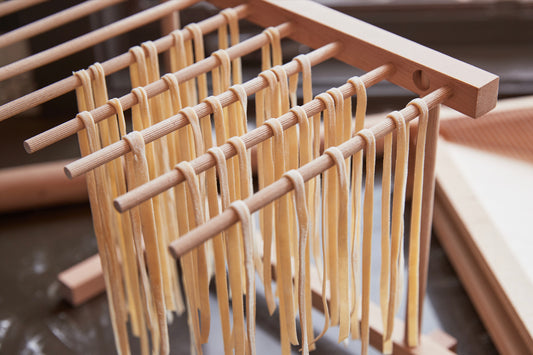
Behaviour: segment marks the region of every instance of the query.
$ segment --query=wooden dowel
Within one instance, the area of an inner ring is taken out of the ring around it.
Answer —
[[[84,178],[78,179],[70,180],[65,177],[63,173],[63,168],[70,160],[57,161],[20,166],[2,169],[0,169],[0,213],[10,212],[73,203],[77,203],[87,201],[88,197],[86,184]]]
[[[72,91],[77,87],[81,86],[81,81],[74,75],[28,94],[10,102],[0,106],[0,122],[17,114]],[[131,52],[127,52],[101,63],[106,76],[114,73],[129,66],[135,60]],[[226,23],[226,18],[219,14],[201,21],[197,23],[204,34],[210,33]],[[173,45],[173,40],[172,36],[168,35],[154,41],[158,54],[167,50]],[[245,17],[247,13],[247,9],[248,5],[244,4],[234,8],[239,18]],[[183,31],[184,39],[186,40],[191,39],[191,35],[189,31]],[[90,72],[91,77],[92,79],[92,73]]]
[[[130,145],[121,140],[98,151],[84,157],[66,166],[65,167],[65,173],[69,178],[73,178],[83,174],[97,167],[130,152]],[[179,113],[141,131],[146,145],[147,144],[187,125],[189,121],[183,114]],[[325,61],[333,56],[339,51],[341,47],[339,43],[332,43],[316,50],[308,54],[312,65]],[[247,95],[251,95],[264,88],[268,85],[267,81],[261,77],[256,77],[242,85]],[[240,99],[231,89],[217,96],[224,108]],[[208,104],[203,102],[193,107],[198,117],[204,117],[212,113],[212,107]],[[297,61],[292,61],[283,66],[289,76],[298,72],[300,68]]]
[[[24,147],[28,153],[32,153],[70,136],[85,128],[77,117],[28,139],[24,143]],[[179,82],[184,82],[208,72],[220,64],[215,57],[210,56],[174,73]],[[257,35],[231,47],[226,50],[231,60],[241,57],[258,49],[262,46],[268,43],[268,37],[263,33]],[[107,104],[90,111],[96,123],[99,122],[116,113],[114,106]],[[168,90],[167,83],[161,79],[145,86],[144,87],[149,98]],[[130,93],[123,96],[119,99],[124,110],[128,109],[138,103],[136,95]],[[285,36],[289,33],[291,26],[288,22],[277,27],[281,35]]]
[[[11,31],[0,36],[0,48],[5,47],[14,43],[30,38],[34,36],[58,27],[75,20],[93,13],[117,3],[124,1],[125,0],[89,0],[36,21]]]
[[[12,1],[6,1],[0,2],[0,17],[8,15],[15,12],[19,11],[46,1],[47,0],[34,0],[16,1],[10,0]]]
[[[114,202],[115,207],[119,212],[124,212],[142,202],[153,197],[182,182],[185,178],[178,170],[174,169],[165,174],[118,197]],[[273,136],[271,129],[263,125],[253,130],[242,136],[248,150],[249,149]],[[384,65],[368,73],[365,74],[361,77],[367,88],[385,79],[395,71],[393,65]],[[197,174],[206,170],[214,166],[215,162],[211,154],[205,154],[191,161],[191,163]],[[320,99],[315,99],[302,106],[309,118],[325,109],[324,103]],[[288,112],[278,118],[284,130],[285,130],[299,122],[297,118],[292,112]],[[232,144],[226,143],[220,146],[228,159],[237,153]],[[344,97],[350,97],[355,94],[355,90],[351,84],[344,84],[339,88],[343,93]]]
[[[0,81],[4,80],[45,65],[97,44],[111,38],[140,27],[166,16],[170,12],[178,10],[193,5],[201,0],[172,0],[135,14],[126,18],[103,27],[71,40],[33,55],[4,66],[0,68]]]
[[[238,221],[238,215],[231,209],[226,209],[225,211],[199,227],[176,240],[170,244],[169,249],[174,257],[180,257],[224,230],[225,230]],[[293,189],[292,183],[287,179],[283,178],[264,188],[244,201],[252,213],[274,201]],[[333,160],[329,155],[325,154],[298,169],[305,181],[307,181],[335,165]],[[345,158],[349,157],[362,149],[365,144],[364,139],[357,135],[351,139],[338,146]],[[426,102],[431,109],[451,96],[452,92],[449,87],[442,87],[427,95],[423,98]],[[395,129],[395,125],[392,119],[387,119],[370,128],[377,140]],[[409,105],[400,111],[407,122],[412,121],[419,114],[417,109],[413,105]]]

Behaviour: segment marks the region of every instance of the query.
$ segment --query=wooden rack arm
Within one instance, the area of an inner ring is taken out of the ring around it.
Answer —
[[[176,258],[182,256],[204,242],[228,228],[239,220],[236,212],[231,209],[226,209],[225,211],[199,227],[176,240],[170,244],[169,249],[172,254]],[[287,178],[283,178],[262,189],[244,201],[252,213],[274,201],[293,189],[293,185]],[[318,158],[298,169],[306,182],[334,165],[334,161],[328,154],[324,154]],[[430,109],[447,99],[451,97],[452,91],[450,87],[443,87],[429,94],[423,98]],[[351,139],[338,146],[346,159],[362,149],[365,144],[364,139],[357,135]],[[387,119],[382,122],[370,128],[377,140],[378,139],[393,131],[395,127],[393,119]],[[413,105],[409,105],[400,111],[407,122],[412,121],[419,114],[417,109]]]
[[[74,75],[30,93],[22,97],[0,106],[0,122],[17,114],[72,91],[77,87],[81,86],[81,81]],[[134,56],[129,52],[127,52],[101,63],[105,74],[107,76],[127,67],[134,62]],[[218,14],[197,23],[203,34],[210,33],[226,23],[226,19],[222,14]],[[173,44],[173,38],[170,34],[153,41],[158,53],[168,50]],[[245,4],[234,7],[239,19],[246,17],[248,5]],[[184,40],[192,39],[189,31],[183,31]],[[91,79],[93,77],[90,71]]]
[[[74,178],[123,155],[130,151],[129,145],[123,141],[119,141],[80,159],[65,167],[65,173],[70,178]],[[146,145],[147,144],[185,126],[189,123],[188,119],[180,113],[177,114],[141,131]],[[308,54],[312,66],[315,65],[332,57],[340,48],[339,43],[332,43],[312,52]],[[268,85],[267,80],[262,77],[256,77],[242,85],[247,95],[251,95],[264,88]],[[238,97],[231,89],[217,96],[223,107],[225,107],[237,101]],[[199,117],[204,117],[212,113],[211,106],[203,102],[193,107]],[[294,60],[285,64],[284,67],[288,75],[292,75],[298,72],[300,69],[298,62]]]
[[[25,150],[29,153],[32,153],[70,136],[85,128],[82,122],[76,117],[59,125],[28,139],[24,143]],[[184,82],[207,72],[220,65],[219,61],[212,55],[174,73],[179,82]],[[267,44],[269,40],[266,34],[262,33],[237,44],[227,49],[227,53],[231,60],[239,58],[256,50]],[[114,106],[107,104],[90,111],[93,117],[95,122],[99,122],[116,113]],[[151,83],[144,87],[149,98],[153,97],[169,89],[167,83],[161,79]],[[120,98],[121,105],[124,110],[128,109],[138,103],[137,98],[133,93],[128,93]],[[277,26],[282,37],[286,36],[291,30],[291,26],[289,22],[281,25]]]
[[[115,207],[119,212],[123,212],[165,191],[182,182],[185,179],[179,170],[174,169],[147,183],[138,187],[119,197],[114,202]],[[248,150],[273,136],[271,129],[263,125],[241,136]],[[393,65],[385,65],[365,74],[361,77],[366,87],[372,86],[388,77],[394,70]],[[209,154],[205,154],[191,161],[191,163],[197,174],[207,170],[215,165],[215,159]],[[315,99],[302,106],[309,118],[325,109],[324,103],[320,99]],[[278,118],[284,130],[295,125],[298,121],[296,116],[292,112],[288,112]],[[220,145],[227,159],[233,156],[237,153],[233,145],[228,143]],[[343,85],[339,88],[343,94],[345,98],[350,97],[355,94],[355,90],[352,85],[348,83]]]
[[[27,0],[25,1],[6,1],[0,2],[0,17],[16,12],[43,2],[47,0]]]
[[[263,27],[271,26],[289,20],[298,25],[289,37],[314,49],[332,41],[341,41],[344,49],[336,58],[353,66],[367,71],[386,63],[393,63],[397,69],[388,81],[414,92],[419,96],[423,96],[443,86],[450,86],[454,93],[444,104],[471,117],[479,117],[496,106],[499,78],[495,75],[394,34],[309,0],[274,1],[268,0],[248,0],[251,12],[247,19]],[[232,6],[241,0],[208,0],[218,7]]]
[[[4,66],[0,68],[0,81],[4,80],[45,65],[75,53],[123,33],[130,31],[161,18],[173,11],[179,10],[192,5],[201,0],[171,0],[113,23],[61,44],[30,56]]]
[[[56,13],[11,31],[0,36],[0,48],[10,45],[19,41],[27,39],[39,34],[60,26],[115,4],[125,0],[89,0]]]

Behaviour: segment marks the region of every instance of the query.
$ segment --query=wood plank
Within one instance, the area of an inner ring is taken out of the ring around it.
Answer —
[[[472,301],[499,351],[506,354],[520,354],[533,353],[533,340],[531,328],[533,305],[530,301],[530,296],[533,292],[533,285],[526,281],[527,277],[521,266],[513,255],[505,238],[494,224],[477,197],[460,172],[456,164],[447,150],[447,144],[441,140],[437,165],[437,181],[434,223],[434,229],[440,241]]]

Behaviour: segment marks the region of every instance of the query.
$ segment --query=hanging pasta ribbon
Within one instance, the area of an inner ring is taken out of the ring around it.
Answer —
[[[198,297],[199,305],[198,309],[201,317],[201,332],[200,339],[201,343],[206,343],[209,335],[210,317],[209,292],[209,280],[207,254],[207,249],[205,244],[196,248],[195,252],[196,266],[198,270],[197,277]],[[189,125],[193,131],[195,146],[195,157],[204,154],[205,149],[198,117],[195,111],[190,107],[186,107],[180,111],[189,121]],[[192,203],[190,205],[193,212],[194,220],[189,220],[190,227],[194,224],[199,225],[197,219],[198,213],[197,209],[202,209],[202,214],[205,218],[204,208],[205,204],[205,175],[201,173],[198,177],[199,200],[196,203],[196,194],[189,187],[189,197]],[[176,167],[187,177],[188,170],[184,173],[181,162]]]
[[[363,165],[362,152],[360,151],[353,155],[352,172],[352,200],[351,235],[351,242],[352,248],[350,253],[351,257],[351,267],[352,271],[351,284],[352,291],[351,296],[351,338],[356,339],[360,338],[359,315],[360,303],[359,292],[359,272],[361,236],[361,199],[362,171]],[[366,112],[367,100],[366,89],[362,80],[358,76],[350,78],[347,82],[355,88],[357,101],[356,103],[355,126],[355,134],[363,129]]]
[[[345,161],[342,152],[336,147],[330,147],[323,152],[329,155],[335,162],[337,169],[338,187],[337,192],[338,209],[337,220],[336,222],[338,226],[337,235],[338,259],[334,260],[339,271],[338,280],[339,313],[338,317],[339,321],[339,337],[338,341],[341,342],[349,336],[350,328],[349,295],[349,266],[348,253],[349,249],[348,240],[348,207],[349,185],[347,177]]]
[[[302,175],[296,170],[290,170],[284,174],[293,184],[295,192],[295,204],[298,216],[299,226],[299,259],[300,259],[298,292],[299,298],[299,312],[301,328],[301,345],[303,354],[309,354],[308,333],[308,319],[307,321],[309,298],[310,294],[306,292],[309,283],[308,276],[309,255],[308,252],[309,216],[307,208],[305,185]]]
[[[276,27],[268,27],[263,31],[267,36],[269,40],[269,44],[262,47],[262,65],[261,70],[264,71],[278,65],[282,65],[281,37],[279,31]],[[270,47],[272,47],[272,52],[270,48]]]
[[[202,354],[201,344],[207,342],[207,338],[209,334],[210,322],[210,314],[205,312],[210,310],[202,309],[203,295],[201,275],[198,276],[196,287],[200,298],[199,302],[191,302],[188,297],[190,304],[190,312],[195,313],[189,317],[192,318],[195,345],[197,354]],[[191,229],[204,223],[205,216],[203,209],[203,200],[201,196],[199,183],[196,176],[194,169],[189,162],[183,161],[176,165],[175,169],[179,170],[185,177],[187,184],[193,212],[194,216],[194,220],[191,225]],[[189,262],[195,259],[196,263],[193,267],[197,266],[199,275],[203,271],[208,271],[202,269],[201,261],[199,256],[204,247],[202,244],[200,251],[189,259]],[[200,313],[200,324],[198,324],[198,313]],[[198,308],[198,303],[201,304]]]
[[[142,238],[141,223],[141,218],[138,206],[125,214],[129,217],[131,224],[130,232],[133,238],[126,238],[127,241],[131,241],[133,250],[127,257],[126,261],[131,265],[135,273],[140,276],[132,278],[134,286],[138,288],[139,295],[133,295],[135,304],[140,310],[137,315],[141,349],[142,354],[149,354],[149,344],[146,333],[146,320],[150,329],[152,329],[156,318],[150,287],[145,260],[144,249]],[[125,172],[124,181],[130,189],[136,186],[135,177],[135,170],[133,153],[125,155]],[[126,128],[125,119],[121,103],[116,97],[108,101],[117,113],[120,134],[123,139],[126,134]],[[181,300],[181,291],[175,295]],[[132,331],[135,331],[132,323]],[[183,312],[182,308],[177,310]],[[137,305],[138,301],[142,304]],[[136,258],[132,261],[130,258]]]
[[[102,198],[105,193],[104,188],[98,183],[97,179],[102,177],[102,167],[87,174],[87,184],[98,248],[103,270],[110,307],[110,313],[111,323],[114,329],[115,341],[118,353],[127,353],[129,349],[126,326],[127,318],[126,311],[124,307],[125,297],[118,260],[109,227],[109,213],[105,215],[100,206],[105,204],[106,200]],[[91,115],[86,112],[82,112],[78,117],[87,129],[78,133],[81,156],[85,156],[101,148],[97,128]],[[83,70],[74,73],[82,83],[76,90],[79,111],[94,110],[94,98],[89,75],[87,71]],[[105,211],[110,212],[107,205]]]
[[[159,257],[163,283],[163,290],[165,297],[165,306],[168,302],[171,305],[177,303],[174,297],[175,287],[172,286],[177,284],[177,280],[172,281],[172,278],[177,278],[177,274],[170,270],[174,268],[167,251],[168,243],[171,238],[167,236],[170,231],[167,230],[168,226],[166,222],[166,207],[165,194],[154,197],[152,206],[153,210],[153,216],[155,223],[155,232],[158,234],[156,239],[159,250]],[[142,86],[131,90],[136,97],[139,104],[132,107],[132,114],[133,130],[139,131],[152,125],[152,118],[148,98],[145,90]],[[147,181],[158,176],[158,162],[157,145],[151,144],[146,147],[147,164],[149,171],[149,177]]]
[[[227,355],[231,354],[233,349],[231,335],[229,304],[229,299],[227,285],[225,257],[225,244],[221,234],[213,237],[214,249],[215,268],[216,272],[215,277],[217,295],[224,346],[224,351]],[[212,147],[207,151],[212,155],[216,162],[216,167],[218,174],[218,178],[220,189],[220,194],[222,202],[222,209],[225,210],[229,205],[229,198],[228,175],[225,156],[222,150],[218,147]],[[215,112],[215,104],[212,111]]]
[[[236,200],[229,207],[233,209],[238,215],[242,225],[244,248],[245,257],[246,279],[247,288],[246,297],[247,328],[248,344],[247,353],[254,355],[256,354],[255,337],[255,275],[253,261],[253,246],[252,225],[250,211],[245,203],[241,200]]]
[[[373,132],[367,129],[363,129],[357,133],[366,141],[366,174],[365,185],[364,208],[363,239],[363,248],[362,287],[363,291],[362,296],[361,338],[362,349],[361,352],[364,355],[368,354],[369,338],[369,318],[370,296],[371,259],[372,250],[371,250],[373,222],[373,203],[374,181],[376,153],[375,147],[376,143]]]
[[[323,233],[323,237],[327,245],[327,253],[325,256],[324,262],[328,264],[328,274],[323,274],[323,282],[329,279],[330,285],[330,309],[331,325],[335,325],[339,324],[339,290],[338,267],[338,231],[338,226],[334,218],[338,215],[338,200],[336,191],[337,181],[337,171],[333,170],[327,170],[323,175],[323,209],[323,221],[322,225]],[[326,149],[334,145],[335,140],[335,134],[336,112],[333,98],[328,94],[324,93],[317,96],[326,106],[326,110],[324,110],[324,146]]]
[[[184,27],[186,31],[187,29],[191,34],[193,38],[194,42],[194,61],[190,60],[189,63],[198,62],[205,58],[204,49],[204,41],[202,31],[198,24],[192,23]],[[206,74],[201,74],[196,78],[197,84],[197,90],[198,91],[194,90],[193,95],[193,100],[187,105],[190,106],[195,105],[206,97],[208,96],[207,85],[207,78]],[[191,82],[195,82],[192,79]],[[188,57],[191,58],[192,56]]]
[[[238,23],[239,19],[236,11],[232,8],[228,8],[221,11],[220,13],[224,16],[229,27],[231,45],[234,46],[240,42],[240,36]],[[232,71],[233,85],[242,83],[241,57],[237,57],[232,62]],[[227,49],[228,47],[226,26],[222,26],[219,31],[219,49]]]
[[[298,287],[300,318],[302,332],[306,331],[305,338],[302,334],[302,344],[302,349],[314,349],[314,343],[309,347],[309,339],[313,339],[312,304],[309,300],[311,299],[311,281],[310,276],[311,272],[310,247],[310,233],[313,223],[308,223],[305,236],[304,250],[302,250],[302,222],[299,214],[298,219],[300,225],[299,242],[299,257],[300,263]],[[311,128],[306,111],[300,106],[294,106],[290,111],[294,113],[298,119],[300,143],[300,166],[303,166],[312,160],[312,143]],[[312,183],[317,180],[311,180],[305,186],[305,196],[309,196],[313,188]],[[307,199],[307,219],[313,220],[309,218],[309,212],[315,204],[312,199]],[[300,211],[302,207],[298,207],[298,201],[302,200],[298,195],[297,189],[295,188],[296,211]],[[302,303],[303,297],[304,293],[306,298],[304,303]],[[302,264],[302,252],[305,256],[303,259],[304,264]],[[301,279],[302,275],[306,276],[304,280]],[[295,186],[297,182],[292,181]]]
[[[263,239],[263,279],[265,298],[269,312],[272,316],[276,308],[276,304],[272,289],[272,276],[271,271],[272,249],[272,245],[275,232],[273,228],[274,226],[275,205],[270,204],[260,211],[260,226]],[[256,93],[256,126],[259,127],[272,117],[272,100],[274,100],[274,92],[277,80],[276,75],[270,70],[262,72],[259,76],[266,80],[268,84],[267,88]],[[259,190],[269,185],[275,181],[274,169],[266,167],[263,162],[272,162],[274,159],[271,141],[268,140],[258,146],[258,178]]]
[[[387,325],[384,337],[385,341],[390,341],[394,323],[394,315],[397,309],[398,303],[397,297],[399,296],[399,274],[401,246],[403,243],[403,216],[405,201],[405,196],[407,169],[408,147],[407,130],[404,117],[396,111],[386,116],[395,122],[396,128],[396,137],[397,141],[393,199],[391,230],[391,257],[390,280],[389,286],[390,294],[388,305],[387,320]]]
[[[293,275],[291,263],[288,215],[288,196],[285,195],[275,202],[275,214],[276,222],[275,229],[276,251],[276,264],[277,290],[279,294],[280,320],[282,354],[286,354],[290,353],[290,344],[298,345],[295,323],[295,317],[293,305],[293,293],[292,275]],[[285,171],[286,152],[283,145],[283,129],[280,122],[275,119],[268,119],[264,124],[269,126],[274,133],[271,147],[274,158],[275,179],[280,179]]]
[[[274,117],[278,117],[290,110],[290,97],[288,83],[288,77],[284,66],[275,66],[269,70],[276,74],[278,84],[275,91],[276,99],[272,103],[274,104],[273,113]],[[289,229],[290,247],[291,259],[296,270],[298,270],[298,257],[297,253],[298,247],[298,241],[296,221],[296,217],[294,211],[293,199],[289,197],[288,201],[289,207],[288,215]],[[296,125],[284,130],[284,144],[286,152],[298,152],[298,133]],[[298,169],[298,154],[287,154],[287,158],[285,162],[285,170]],[[294,295],[294,302],[297,307],[298,299],[296,292]],[[298,274],[294,273],[296,285],[298,282]]]
[[[132,227],[129,213],[121,215],[111,208],[111,215],[113,231],[113,238],[118,245],[121,259],[122,275],[125,286],[128,310],[131,317],[132,333],[141,337],[142,348],[145,353],[149,350],[146,335],[146,325],[144,320],[138,275],[138,266],[135,257],[135,248],[132,238]],[[126,184],[123,167],[123,158],[107,163],[103,168],[105,172],[105,180],[99,183],[107,185],[110,195],[106,198],[110,201],[120,195],[126,193]],[[107,103],[107,92],[104,69],[97,63],[88,68],[94,76],[93,87],[95,106],[101,106]],[[98,124],[102,147],[107,146],[121,139],[116,114]],[[122,120],[122,135],[125,135],[125,124]]]
[[[215,67],[212,71],[213,91],[213,95],[218,95],[227,90],[228,90],[231,83],[231,70],[230,66],[231,62],[226,50],[220,49],[212,53],[212,56],[216,58],[220,63],[220,67]]]
[[[413,105],[419,110],[418,134],[416,142],[416,148],[413,189],[411,208],[410,234],[409,241],[409,262],[407,315],[408,319],[407,326],[407,342],[409,346],[417,346],[419,338],[419,317],[418,313],[419,307],[419,274],[420,240],[420,232],[422,201],[424,166],[426,135],[428,123],[429,110],[425,100],[418,98],[411,101],[408,105]]]
[[[146,253],[146,257],[153,300],[155,305],[156,317],[157,323],[152,326],[154,352],[169,353],[168,335],[165,305],[162,267],[160,259],[156,225],[152,200],[149,200],[139,205],[141,219],[142,231]],[[135,172],[135,176],[133,180],[135,183],[134,187],[139,186],[149,181],[149,172],[146,151],[143,137],[141,133],[134,131],[124,137],[125,141],[130,145],[131,152],[135,158],[133,159]]]

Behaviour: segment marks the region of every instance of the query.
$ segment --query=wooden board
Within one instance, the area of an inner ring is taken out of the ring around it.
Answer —
[[[523,161],[507,158],[472,148],[446,142],[441,140],[438,153],[434,229],[457,273],[499,351],[506,354],[520,354],[533,353],[533,303],[530,298],[533,293],[533,269],[530,256],[533,251],[531,233],[533,221],[531,211],[533,188],[530,183],[533,177],[533,166]]]

